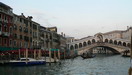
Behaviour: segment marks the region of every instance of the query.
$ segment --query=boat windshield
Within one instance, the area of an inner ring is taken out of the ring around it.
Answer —
[[[29,59],[21,59],[21,61],[27,61],[25,60],[29,61]]]

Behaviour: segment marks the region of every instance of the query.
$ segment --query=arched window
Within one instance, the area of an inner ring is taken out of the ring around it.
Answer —
[[[114,39],[114,44],[117,45],[117,41],[115,40]]]
[[[113,42],[113,40],[110,40],[109,43],[112,44]]]
[[[120,41],[119,40],[118,45],[122,45],[122,42]]]
[[[89,39],[88,44],[89,45],[91,45],[91,41]]]
[[[129,44],[128,42],[127,47],[130,47],[130,43]]]
[[[95,43],[95,39],[92,39],[92,43]]]
[[[123,42],[123,46],[126,46],[126,44],[127,43]]]
[[[82,48],[82,43],[79,43],[79,48]]]
[[[108,39],[105,39],[105,42],[108,43]]]
[[[83,42],[83,46],[85,47],[87,45],[86,42]]]
[[[70,50],[74,50],[74,48],[72,44],[70,47]]]
[[[76,43],[75,45],[75,49],[78,49],[78,45]]]

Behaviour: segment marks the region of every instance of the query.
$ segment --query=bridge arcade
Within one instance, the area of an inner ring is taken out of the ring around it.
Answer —
[[[71,43],[69,43],[69,50],[79,50],[77,51],[81,53],[78,54],[81,54],[86,51],[89,51],[91,49],[97,47],[95,48],[100,47],[104,47],[106,49],[107,48],[115,49],[117,52],[121,53],[121,52],[126,50],[130,50],[130,41],[125,39],[114,38],[110,38],[109,36],[109,38],[102,35],[104,34],[97,34],[97,35],[90,37],[78,40],[79,41],[75,41]],[[107,50],[103,50],[105,51]]]

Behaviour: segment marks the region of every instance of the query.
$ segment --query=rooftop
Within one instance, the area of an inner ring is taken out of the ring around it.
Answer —
[[[11,7],[1,2],[0,1],[0,6],[4,7],[8,9],[13,9]]]

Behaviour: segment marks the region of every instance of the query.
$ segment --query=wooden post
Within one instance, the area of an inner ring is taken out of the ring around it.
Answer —
[[[34,51],[34,59],[36,59],[36,48]]]
[[[28,63],[28,59],[27,61],[28,55],[28,49],[26,49],[26,64]]]
[[[20,54],[20,48],[19,51],[19,59],[21,56],[20,57],[21,52]]]
[[[54,62],[56,62],[56,51],[54,51]]]
[[[65,49],[64,51],[64,60],[65,58]]]
[[[60,50],[58,48],[58,58],[60,61]]]
[[[40,48],[40,59],[42,56],[42,52]]]
[[[50,61],[49,61],[51,65],[51,51],[49,48],[49,59]]]
[[[41,50],[39,50],[38,55],[39,60],[41,56]]]
[[[24,50],[24,59],[26,56],[26,50]]]

